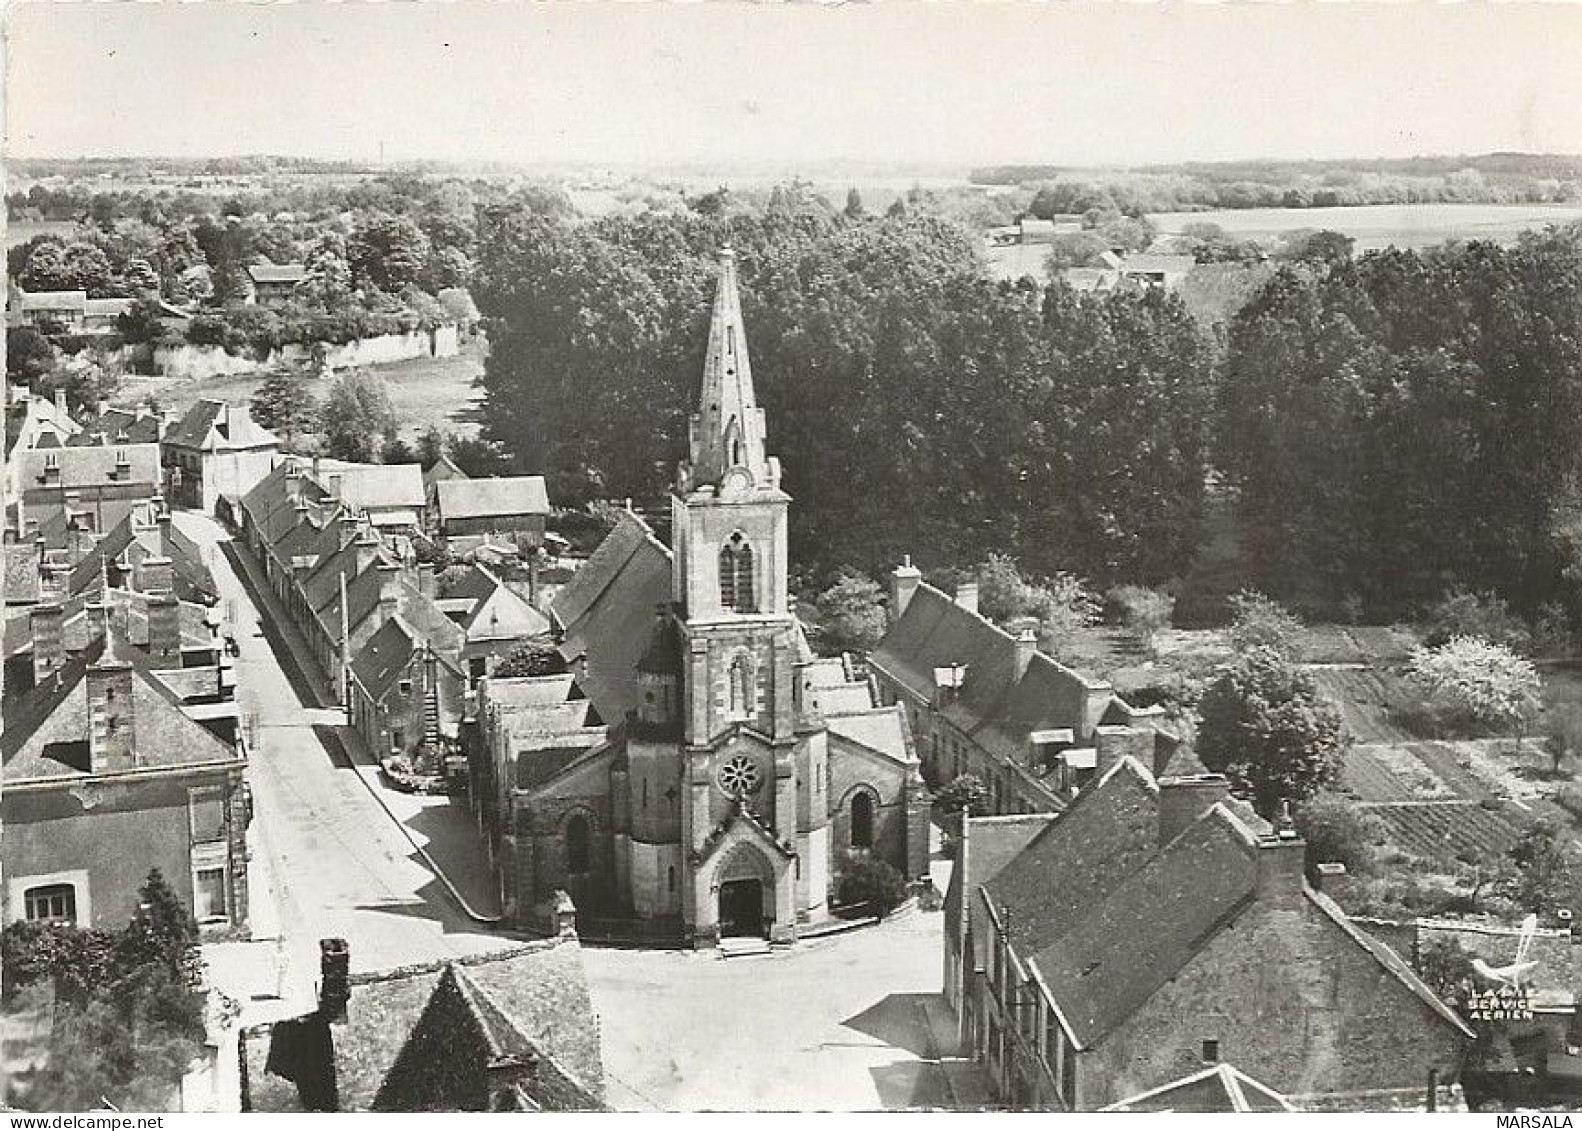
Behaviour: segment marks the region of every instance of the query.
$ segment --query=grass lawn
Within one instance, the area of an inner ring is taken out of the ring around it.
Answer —
[[[477,435],[481,425],[481,389],[474,383],[482,376],[485,350],[480,342],[470,343],[457,357],[426,358],[366,367],[366,371],[384,379],[402,424],[401,435],[410,440],[433,426],[468,438]],[[115,404],[136,405],[152,394],[161,406],[180,415],[201,398],[214,398],[236,403],[248,401],[265,376],[260,373],[177,382],[139,375],[127,375],[115,399]]]

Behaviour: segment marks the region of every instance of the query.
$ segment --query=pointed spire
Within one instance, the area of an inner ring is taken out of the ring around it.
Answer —
[[[765,449],[765,421],[756,399],[739,296],[734,252],[727,246],[720,252],[719,269],[699,406],[692,418],[690,461],[683,474],[684,489],[691,490],[704,485],[719,486],[727,473],[736,467],[745,470],[760,489],[771,485],[771,468]]]

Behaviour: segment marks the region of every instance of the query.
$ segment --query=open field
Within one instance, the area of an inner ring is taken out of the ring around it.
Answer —
[[[1215,223],[1232,235],[1271,242],[1282,233],[1300,229],[1331,229],[1355,238],[1357,251],[1393,246],[1419,248],[1454,238],[1511,241],[1523,230],[1582,219],[1582,205],[1421,204],[1292,209],[1283,208],[1161,213],[1149,216],[1162,234],[1178,234],[1187,223]]]
[[[456,357],[418,359],[366,368],[386,381],[397,414],[403,419],[402,436],[411,439],[433,426],[464,437],[476,436],[481,426],[480,408],[481,390],[474,384],[483,372],[484,350],[473,344]],[[179,382],[136,375],[127,375],[114,401],[133,406],[152,394],[162,407],[180,414],[201,398],[215,398],[237,403],[247,401],[262,381],[262,373]]]

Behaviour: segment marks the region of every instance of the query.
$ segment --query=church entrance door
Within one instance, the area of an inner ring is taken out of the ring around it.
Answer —
[[[767,937],[765,918],[763,911],[763,885],[759,879],[739,879],[721,883],[719,893],[719,929],[722,937]]]

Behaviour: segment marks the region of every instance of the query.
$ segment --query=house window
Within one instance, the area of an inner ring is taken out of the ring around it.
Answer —
[[[753,550],[740,532],[735,532],[720,551],[719,566],[721,604],[723,608],[742,613],[757,612],[754,590]]]
[[[574,816],[566,823],[564,836],[566,867],[567,873],[582,874],[589,872],[591,832],[587,818],[579,814]]]
[[[395,751],[400,751],[404,749],[404,730],[400,728],[396,728],[391,731],[391,748]]]
[[[410,695],[413,689],[413,681],[409,678],[404,678],[399,681],[399,692],[403,695]]]
[[[738,719],[750,717],[753,713],[753,677],[751,660],[746,655],[738,655],[731,663],[729,675],[729,709],[730,717]]]
[[[227,875],[224,866],[205,866],[194,870],[194,906],[195,918],[201,923],[228,920]]]
[[[1216,1064],[1220,1062],[1220,1042],[1216,1039],[1204,1039],[1202,1043],[1201,1058],[1205,1064]]]
[[[25,916],[28,921],[65,924],[71,925],[76,923],[76,898],[75,887],[70,884],[53,884],[28,889],[24,894],[24,906]]]
[[[850,808],[850,846],[855,849],[867,850],[873,848],[874,830],[874,807],[872,797],[865,791],[860,791],[852,797]]]
[[[646,811],[649,804],[649,782],[645,777],[641,784],[641,806]]]
[[[676,890],[676,870],[674,866],[669,866],[667,876],[667,887],[669,892],[674,893]]]
[[[222,787],[201,787],[189,789],[189,830],[192,843],[210,842],[224,839],[226,830],[225,792]]]

